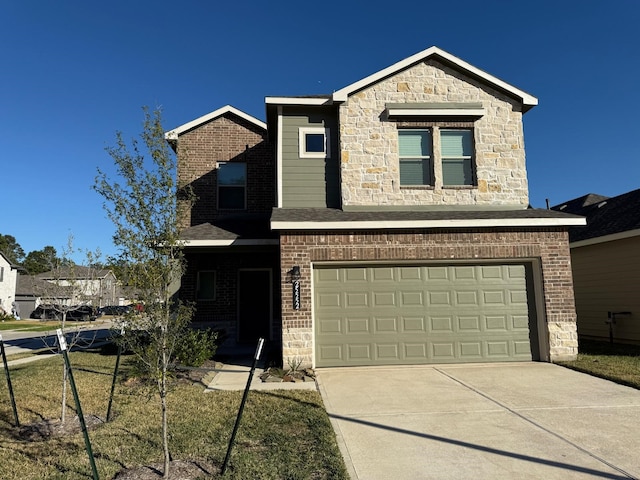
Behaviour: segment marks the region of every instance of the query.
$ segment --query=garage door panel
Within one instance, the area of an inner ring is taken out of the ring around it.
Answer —
[[[419,306],[424,306],[424,295],[422,291],[418,291],[412,292],[403,291],[400,296],[401,300],[401,305],[406,307]]]
[[[368,344],[349,344],[347,349],[348,353],[348,361],[360,361],[362,360],[367,361],[372,361],[371,352],[371,346]]]
[[[315,270],[314,284],[316,339],[316,366],[471,362],[486,361],[531,360],[530,319],[525,265],[473,265],[373,266],[349,268],[319,268]]]
[[[342,334],[344,331],[342,327],[343,323],[342,318],[329,318],[325,317],[319,320],[319,333],[323,335],[336,334]]]
[[[396,306],[397,302],[396,301],[396,292],[395,291],[391,292],[373,292],[373,300],[372,305],[375,307],[379,307]]]
[[[480,317],[476,316],[459,316],[457,321],[459,331],[472,331],[479,332],[481,329],[481,321]]]
[[[347,317],[345,320],[346,326],[345,330],[346,334],[361,334],[370,332],[369,324],[370,320],[369,317],[359,318],[355,318]]]
[[[425,317],[401,317],[401,324],[403,328],[403,331],[413,333],[420,332],[425,333]]]
[[[396,317],[375,317],[375,329],[374,333],[398,333],[398,323]]]

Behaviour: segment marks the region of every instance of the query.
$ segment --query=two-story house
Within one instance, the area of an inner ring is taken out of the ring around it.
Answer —
[[[572,359],[577,353],[576,321],[567,231],[569,226],[584,224],[584,219],[559,212],[529,208],[522,115],[537,104],[537,98],[433,46],[326,96],[266,97],[266,123],[228,106],[167,132],[166,137],[178,154],[180,186],[192,188],[197,198],[193,205],[183,204],[182,215],[188,266],[180,291],[184,299],[197,301],[197,318],[227,331],[229,347],[264,336],[281,350],[284,365],[293,361],[315,366],[365,365]]]

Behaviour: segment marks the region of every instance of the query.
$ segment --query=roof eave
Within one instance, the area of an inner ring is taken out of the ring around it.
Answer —
[[[266,123],[244,112],[235,108],[230,105],[227,105],[214,111],[204,115],[196,119],[184,124],[169,131],[165,132],[165,138],[169,143],[176,142],[178,139],[179,135],[221,116],[227,113],[231,113],[251,123],[264,130],[268,129]]]
[[[333,93],[333,102],[345,102],[350,95],[377,82],[430,57],[438,57],[471,75],[476,77],[498,89],[502,90],[519,99],[523,105],[523,111],[527,111],[538,104],[537,98],[513,86],[453,55],[437,47],[432,46],[362,79],[341,89]]]
[[[361,221],[271,221],[271,230],[338,230],[361,229],[405,229],[428,228],[485,228],[508,227],[558,227],[581,226],[586,225],[586,219],[583,217],[567,218],[512,218],[490,219],[449,219],[427,220],[381,220],[373,221],[369,220]]]

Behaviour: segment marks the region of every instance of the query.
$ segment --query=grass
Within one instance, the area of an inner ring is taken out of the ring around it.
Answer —
[[[329,420],[318,393],[313,391],[276,390],[272,391],[252,391],[249,395],[228,470],[225,479],[348,479]],[[100,479],[110,479],[121,469],[161,462],[159,403],[155,396],[147,397],[140,385],[123,382],[130,369],[128,357],[123,357],[112,412],[113,421],[99,425],[89,433]],[[243,392],[203,392],[203,386],[183,382],[175,385],[169,396],[171,431],[170,447],[174,459],[202,459],[222,465]],[[8,398],[0,400],[0,461],[3,479],[91,479],[91,472],[81,433],[30,442],[19,435]],[[13,367],[10,371],[20,422],[24,425],[44,419],[59,418],[62,368],[62,357],[56,357]],[[96,353],[74,352],[70,356],[85,418],[93,415],[105,419],[115,357]],[[6,395],[7,390],[0,387],[0,397]],[[73,405],[73,398],[69,390],[69,405]],[[72,418],[75,412],[70,411],[67,418]]]
[[[640,389],[640,345],[615,344],[599,341],[581,339],[579,343],[579,352],[577,360],[570,362],[559,362],[563,366],[621,384]]]
[[[58,328],[60,328],[61,322],[58,320],[49,320],[45,321],[39,320],[12,320],[8,321],[0,322],[0,331],[31,331],[35,332],[54,331]],[[82,326],[93,325],[97,322],[99,325],[102,321],[99,319],[95,322],[88,322],[72,321],[68,320],[66,324],[67,328],[70,328],[76,326]]]

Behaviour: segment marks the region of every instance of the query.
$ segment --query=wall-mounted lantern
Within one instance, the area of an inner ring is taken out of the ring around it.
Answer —
[[[300,270],[300,266],[294,265],[291,270],[287,272],[289,282],[292,284],[292,300],[294,310],[299,310],[301,306],[300,293],[300,281],[301,275]]]

